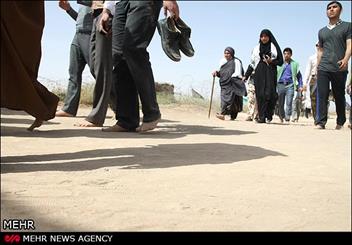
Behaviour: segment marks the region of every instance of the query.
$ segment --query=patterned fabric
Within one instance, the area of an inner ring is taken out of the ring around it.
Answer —
[[[248,84],[247,90],[248,106],[248,116],[250,116],[253,120],[257,115],[257,109],[255,93],[255,88],[254,84]]]

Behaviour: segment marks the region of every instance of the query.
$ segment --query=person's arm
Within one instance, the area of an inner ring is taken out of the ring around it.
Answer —
[[[255,47],[254,47],[251,53],[251,55],[250,62],[244,75],[242,78],[242,81],[247,81],[252,74],[256,67],[257,52],[258,54],[259,52],[259,47],[257,46]]]
[[[307,64],[304,77],[304,85],[305,87],[308,86],[310,77],[311,77],[312,71],[312,62],[311,58],[309,58]]]
[[[319,65],[320,64],[321,58],[323,54],[323,47],[322,49],[319,45],[317,52],[317,69]]]
[[[254,70],[254,68],[250,65],[248,65],[247,72],[246,70],[245,74],[242,79],[244,81],[248,80],[248,79],[251,75]]]
[[[344,58],[342,60],[338,61],[340,71],[341,70],[347,70],[348,62],[351,56],[351,39],[347,39],[346,42],[346,49]]]
[[[165,0],[164,2],[163,0],[164,15],[167,16],[167,12],[169,11],[172,18],[174,18],[176,21],[179,17],[179,8],[177,3],[176,0]]]
[[[61,0],[59,2],[59,7],[66,11],[71,17],[72,18],[76,21],[78,16],[78,13],[73,9],[71,7],[69,3],[69,1]]]
[[[298,91],[302,91],[303,90],[303,86],[302,75],[300,71],[299,70],[296,77],[298,81]]]

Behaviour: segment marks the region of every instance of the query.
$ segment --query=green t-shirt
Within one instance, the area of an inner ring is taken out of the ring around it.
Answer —
[[[341,21],[341,23],[336,26],[331,30],[327,27],[322,28],[319,32],[318,36],[319,38],[319,46],[323,48],[323,52],[320,63],[317,70],[320,70],[330,72],[336,72],[340,71],[337,62],[344,58],[346,50],[346,40],[351,39],[351,23],[347,22]]]

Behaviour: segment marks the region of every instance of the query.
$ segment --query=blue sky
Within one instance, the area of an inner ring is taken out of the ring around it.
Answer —
[[[173,62],[164,54],[161,46],[159,33],[156,32],[148,50],[150,54],[155,80],[159,82],[168,82],[174,84],[177,91],[187,93],[192,87],[202,94],[208,94],[212,79],[211,72],[217,68],[225,47],[232,46],[235,50],[237,57],[241,59],[246,70],[248,65],[251,51],[258,42],[260,31],[265,28],[270,29],[276,38],[281,48],[291,47],[293,51],[292,58],[299,62],[303,73],[309,56],[315,52],[314,45],[318,38],[318,31],[328,23],[328,19],[326,15],[326,6],[329,1],[178,1],[181,19],[192,28],[191,41],[195,51],[195,56],[190,58],[183,55],[180,62]],[[71,42],[75,32],[75,23],[65,11],[58,7],[58,1],[46,1],[45,6],[45,25],[42,42],[42,58],[39,72],[39,76],[54,80],[59,81],[66,87],[68,80],[69,51]],[[351,1],[341,1],[344,9],[340,19],[351,22]],[[84,72],[85,81],[93,80],[87,68]],[[71,1],[71,5],[75,10],[79,9],[75,1]],[[162,10],[158,19],[164,18]]]

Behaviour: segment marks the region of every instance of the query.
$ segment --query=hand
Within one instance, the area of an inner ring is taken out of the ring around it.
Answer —
[[[298,92],[302,92],[303,90],[302,86],[301,88],[300,86],[298,89]]]
[[[347,92],[350,96],[352,91],[351,90],[351,85],[348,85],[347,88]]]
[[[111,34],[111,29],[109,25],[109,20],[110,16],[109,14],[109,10],[105,9],[104,9],[102,13],[102,15],[99,22],[98,27],[99,32],[100,32],[105,35]]]
[[[242,78],[242,81],[246,82],[247,79],[244,75]]]
[[[212,76],[215,77],[216,77],[217,73],[217,71],[213,71],[215,72],[212,72]]]
[[[179,18],[179,8],[177,2],[174,0],[166,0],[162,2],[164,3],[163,4],[164,12],[165,17],[167,17],[167,11],[169,11],[172,18],[176,20]]]
[[[268,64],[268,65],[272,63],[272,61],[271,57],[270,57],[267,55],[265,55],[263,61]]]
[[[342,70],[346,70],[348,65],[348,60],[343,59],[337,62],[339,66],[339,69]]]
[[[65,0],[60,0],[59,3],[59,7],[65,10],[66,11],[68,11],[71,7],[69,3],[69,1]]]

